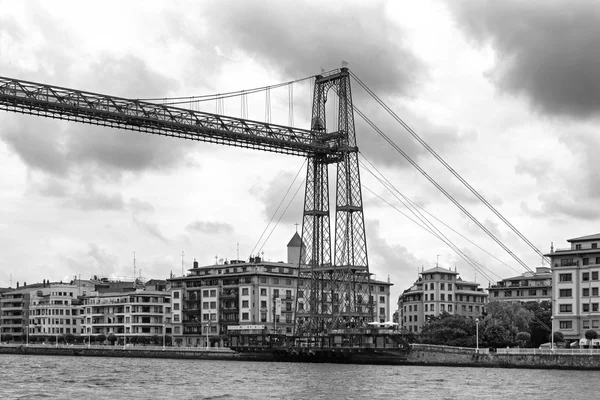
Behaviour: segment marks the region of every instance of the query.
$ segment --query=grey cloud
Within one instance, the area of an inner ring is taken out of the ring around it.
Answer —
[[[297,223],[302,224],[302,214],[304,198],[304,192],[305,184],[300,185],[306,173],[306,166],[304,165],[292,187],[282,203],[282,200],[294,178],[296,174],[292,172],[281,172],[272,180],[265,185],[257,186],[251,190],[251,194],[255,196],[263,202],[263,216],[267,221],[273,219],[273,223],[277,222],[290,225]],[[298,188],[296,196],[292,199]],[[329,178],[331,183],[332,178],[331,175]],[[334,181],[336,176],[333,176]]]
[[[87,272],[91,274],[96,274],[102,276],[110,276],[116,271],[117,265],[117,257],[109,253],[104,249],[95,243],[89,243],[87,251],[76,254],[75,257],[61,256],[62,263],[68,267],[69,271],[75,274],[81,274]]]
[[[519,157],[516,164],[514,169],[517,174],[528,175],[535,179],[538,183],[546,181],[552,173],[552,162],[548,159],[526,159]]]
[[[146,212],[152,213],[155,210],[153,205],[149,202],[140,200],[136,198],[131,198],[128,203],[128,207],[133,213]]]
[[[205,28],[219,33],[213,37],[216,46],[220,46],[225,54],[245,53],[260,63],[270,66],[284,76],[294,78],[314,75],[320,68],[331,69],[341,66],[341,60],[349,61],[351,69],[374,89],[381,92],[406,94],[423,75],[424,65],[403,44],[403,32],[385,16],[385,4],[381,2],[357,3],[346,2],[338,4],[306,1],[283,3],[271,0],[267,1],[214,1],[204,5],[201,11]],[[202,42],[197,38],[188,38],[195,42]]]
[[[579,117],[599,116],[600,112],[600,40],[600,8],[595,2],[579,0],[567,2],[554,0],[539,2],[522,1],[465,0],[458,2],[449,2],[449,8],[455,13],[459,26],[480,45],[490,44],[496,52],[496,65],[492,75],[499,87],[508,92],[525,95],[536,109],[546,114]]]
[[[160,241],[164,243],[169,243],[168,239],[163,235],[157,225],[143,221],[139,219],[134,215],[132,219],[135,226],[142,231]]]
[[[230,224],[220,222],[216,221],[197,221],[197,220],[187,225],[186,230],[193,231],[197,231],[203,233],[209,234],[226,233],[233,233],[234,229]]]

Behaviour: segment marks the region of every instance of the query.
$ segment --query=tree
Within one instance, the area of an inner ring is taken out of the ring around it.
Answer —
[[[39,343],[43,343],[48,339],[44,336],[38,336],[36,339],[37,342]]]
[[[552,305],[550,301],[537,302],[531,301],[523,304],[523,307],[534,313],[534,317],[530,324],[531,342],[532,346],[537,348],[542,344],[547,342],[549,333],[552,331]]]
[[[531,337],[531,334],[528,332],[518,332],[516,336],[517,341],[521,342],[521,346],[525,348],[525,344],[530,341]]]
[[[150,339],[152,344],[157,345],[162,341],[162,338],[157,335],[153,335]]]
[[[593,340],[598,338],[598,334],[595,330],[591,329],[590,329],[585,332],[585,337],[588,341],[590,348],[593,346]]]
[[[512,333],[506,328],[502,325],[488,325],[490,324],[484,326],[483,333],[483,341],[484,345],[490,347],[505,347],[510,345],[514,342]]]
[[[106,341],[107,338],[106,335],[102,334],[100,334],[95,337],[95,339],[96,341],[101,343],[101,344]]]
[[[558,331],[554,331],[553,333],[554,341],[555,343],[560,342],[564,342],[564,336],[562,332]]]
[[[64,337],[65,342],[69,344],[73,343],[75,340],[75,335],[71,333],[67,333],[69,334],[65,334]]]
[[[437,317],[430,318],[423,327],[420,340],[424,343],[442,345],[468,347],[475,347],[475,342],[476,330],[475,321],[471,318],[444,313]]]
[[[129,343],[134,344],[134,345],[138,342],[138,338],[136,336],[133,336],[129,337]]]
[[[181,338],[176,338],[175,341],[178,346],[182,346],[181,345],[183,341],[183,339]]]
[[[112,333],[108,335],[107,339],[110,343],[111,345],[115,345],[114,344],[118,339],[114,333]]]
[[[496,301],[493,301],[489,303],[487,308],[488,314],[484,319],[484,323],[495,325],[501,325],[514,336],[519,332],[524,332],[529,331],[529,325],[534,318],[534,313],[523,306],[519,303],[512,303]]]

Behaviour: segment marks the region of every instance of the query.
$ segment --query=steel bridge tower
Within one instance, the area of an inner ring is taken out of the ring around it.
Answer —
[[[373,320],[374,309],[371,293],[358,158],[350,83],[350,76],[347,68],[342,68],[339,72],[323,76],[316,76],[312,110],[311,129],[319,137],[328,138],[325,108],[329,93],[339,97],[338,124],[336,138],[337,157],[313,156],[308,159],[302,230],[302,245],[300,255],[296,307],[295,335],[313,336],[340,328],[360,327]],[[328,164],[335,164],[337,168],[336,183],[335,238],[333,261],[331,253]]]

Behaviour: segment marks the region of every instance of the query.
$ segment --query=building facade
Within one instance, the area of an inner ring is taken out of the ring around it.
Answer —
[[[171,334],[171,291],[148,291],[139,289],[134,292],[106,293],[96,293],[83,297],[81,310],[82,322],[82,335],[91,336],[101,335],[108,336],[114,335],[121,343],[126,344],[132,342],[131,338],[162,336]]]
[[[289,335],[293,334],[297,284],[298,262],[301,258],[301,240],[297,232],[287,246],[287,262],[272,262],[263,260],[259,257],[252,257],[249,261],[233,260],[217,264],[200,267],[196,260],[186,276],[170,278],[173,303],[173,337],[185,346],[211,346],[223,344],[222,338],[226,336],[230,330],[238,330],[247,327]],[[390,291],[391,283],[371,280],[372,302],[376,321],[385,322],[390,319]]]
[[[488,300],[488,296],[477,282],[462,281],[457,272],[439,267],[435,267],[421,272],[420,276],[413,286],[403,292],[398,299],[399,322],[401,329],[410,332],[420,332],[425,322],[430,318],[446,313],[476,318],[483,315]]]
[[[488,287],[489,299],[491,301],[526,302],[534,301],[539,302],[552,300],[552,273],[550,267],[538,267],[534,273],[530,272],[526,272],[519,276],[504,279]]]
[[[585,331],[593,329],[600,333],[600,251],[599,247],[600,241],[600,233],[566,240],[570,243],[570,247],[562,249],[551,249],[551,253],[546,255],[551,258],[553,285],[552,289],[553,311],[553,331],[560,331],[566,340],[574,340],[584,338]]]

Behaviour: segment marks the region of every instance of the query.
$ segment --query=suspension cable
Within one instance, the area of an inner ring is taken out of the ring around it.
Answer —
[[[545,255],[534,245],[515,227],[494,207],[459,174],[436,152],[405,122],[365,84],[350,70],[351,75],[360,86],[372,97],[425,148],[450,172],[466,187],[501,220],[520,238],[532,249],[545,260],[549,263],[549,261]]]
[[[510,269],[516,273],[520,273],[511,266],[471,240],[444,222],[429,212],[423,207],[419,205],[411,199],[406,196],[399,191],[372,162],[361,152],[360,155],[370,166],[373,169],[379,174],[389,187],[390,188],[385,187],[395,196],[391,189],[398,194],[409,203],[412,207],[417,208],[424,212],[449,229],[473,245]],[[365,167],[366,167],[362,161],[358,161]],[[369,172],[373,174],[370,170]]]
[[[288,188],[272,216],[271,217],[267,225],[263,231],[260,237],[250,253],[250,257],[253,255],[255,250],[258,246],[264,235],[268,229],[288,194],[293,186],[294,183],[303,169],[308,159],[305,159]],[[262,245],[261,248],[262,250]]]
[[[428,174],[405,152],[393,141],[359,109],[355,106],[353,106],[355,112],[366,122],[399,153],[415,168],[425,177],[467,216],[481,229],[528,271],[534,273],[527,265],[487,228],[480,222],[467,210],[459,202]]]

